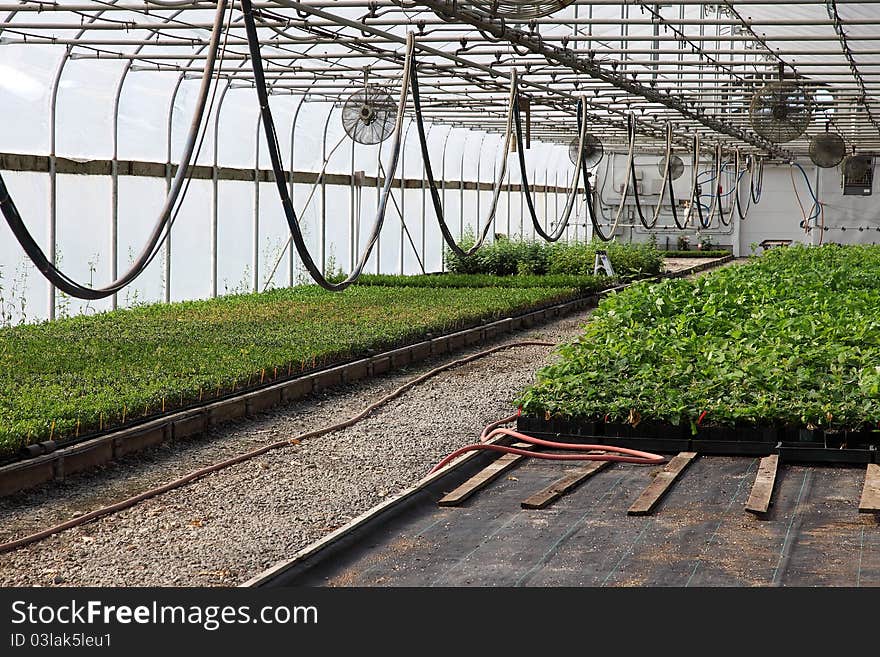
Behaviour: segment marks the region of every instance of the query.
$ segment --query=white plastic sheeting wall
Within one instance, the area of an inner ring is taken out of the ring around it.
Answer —
[[[217,294],[249,291],[309,281],[295,256],[292,262],[288,230],[274,184],[219,180],[217,192]],[[158,301],[206,298],[212,295],[211,264],[212,181],[193,179],[175,221],[170,243],[132,285],[118,295],[119,306]],[[176,92],[168,77],[147,71],[127,71],[120,96],[115,157],[164,163],[169,160],[168,117],[170,109],[170,161],[177,161],[193,111],[198,80],[182,79]],[[352,144],[340,124],[340,110],[328,103],[300,102],[300,97],[280,96],[271,98],[285,166],[295,171],[319,172],[327,156],[327,173],[348,175],[360,170],[373,177],[389,160],[390,146],[370,147]],[[57,175],[56,249],[61,268],[78,280],[98,286],[111,279],[112,182],[109,176]],[[82,160],[114,158],[114,93],[126,67],[119,63],[67,61],[59,86],[54,156]],[[313,257],[327,271],[348,271],[365,244],[374,218],[379,190],[327,184],[324,193],[308,184],[295,184],[294,199]],[[365,270],[378,273],[415,273],[443,268],[442,241],[426,183],[423,188],[394,189],[381,236]],[[226,167],[269,169],[254,89],[220,86],[196,164]],[[0,130],[0,151],[51,155],[51,99],[47,95],[61,51],[47,46],[45,66],[27,66],[27,74],[5,76],[0,95],[13,108],[11,128]],[[436,179],[493,182],[502,159],[503,136],[440,125],[429,125],[428,141]],[[0,282],[5,322],[36,321],[48,317],[48,284],[30,264],[4,223],[0,229]],[[166,180],[119,176],[117,269],[123,271],[139,252],[165,197]],[[8,171],[4,176],[22,214],[40,244],[47,248],[49,201],[48,174]],[[474,231],[490,211],[492,191],[448,189],[443,194],[446,218],[455,233]],[[526,155],[533,185],[565,185],[574,171],[563,146],[534,143]],[[533,236],[534,232],[520,193],[503,191],[492,233]],[[396,177],[423,180],[423,163],[413,120],[404,123],[407,135]],[[112,301],[84,302],[56,294],[55,309],[57,316],[110,309]],[[534,194],[537,214],[561,212],[565,198]],[[520,183],[517,155],[509,154],[507,183]],[[583,235],[583,227],[572,227],[571,236]],[[402,213],[409,235],[403,231]]]

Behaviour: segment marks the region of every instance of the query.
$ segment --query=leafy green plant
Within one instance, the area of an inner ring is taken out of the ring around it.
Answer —
[[[675,279],[655,284],[641,283],[604,299],[579,340],[559,348],[560,360],[538,372],[536,384],[524,391],[517,402],[530,415],[626,422],[633,417],[679,424],[779,424],[801,427],[857,428],[880,421],[880,247],[829,245],[817,248],[797,246],[774,249],[744,265],[726,268],[696,280]]]
[[[453,273],[468,274],[490,274],[499,276],[556,274],[573,275],[593,275],[596,250],[605,249],[616,272],[622,277],[632,277],[657,274],[662,270],[663,255],[650,243],[604,243],[558,242],[554,243],[502,238],[484,246],[473,255],[463,258],[447,250],[445,254],[448,269]],[[466,249],[474,244],[473,234],[466,234],[460,245]]]

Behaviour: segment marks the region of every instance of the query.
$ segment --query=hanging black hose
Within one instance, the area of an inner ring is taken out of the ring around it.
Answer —
[[[657,215],[655,214],[652,221],[649,223],[646,219],[643,213],[640,202],[640,198],[636,176],[636,170],[633,158],[630,162],[630,171],[631,181],[635,203],[640,222],[648,230],[653,229],[657,222]]]
[[[432,202],[443,239],[449,248],[460,257],[468,257],[476,252],[480,248],[487,237],[496,213],[503,179],[506,170],[507,152],[509,148],[510,134],[509,126],[513,116],[508,116],[508,128],[505,143],[505,150],[501,173],[496,182],[491,210],[478,235],[475,243],[470,249],[464,250],[459,246],[445,221],[444,211],[432,168],[423,121],[421,106],[419,83],[414,52],[409,74],[410,86],[412,92],[417,131],[419,139],[425,173]],[[515,103],[515,89],[512,82],[511,88],[509,113],[514,111]]]
[[[737,196],[736,203],[737,213],[741,221],[744,221],[747,217],[751,202],[751,194],[747,193],[747,202],[745,211],[743,211],[741,202],[739,200],[739,192],[737,187],[736,197]],[[747,162],[746,167],[750,175],[750,188],[754,175],[754,159],[750,154],[747,158]]]
[[[754,171],[750,177],[750,193],[752,200],[755,204],[759,203],[761,198],[763,182],[763,167],[764,165],[763,158],[756,158],[756,163],[752,163],[754,168],[758,169],[758,187],[756,193]]]
[[[587,200],[587,208],[593,228],[594,235],[604,242],[608,242],[614,239],[614,235],[612,230],[609,234],[605,234],[602,229],[598,220],[595,205],[595,198],[589,180],[590,176],[586,172],[584,177],[585,193]],[[583,153],[581,156],[585,161],[586,157]]]
[[[705,217],[703,212],[701,200],[702,196],[702,185],[696,184],[695,196],[692,202],[696,204],[699,224],[699,228],[706,229],[710,227],[714,214],[711,208],[708,217]],[[699,159],[699,152],[697,148],[695,155],[695,179],[699,179],[699,171],[698,167]],[[714,194],[712,196],[714,200]]]
[[[658,201],[653,214],[652,227],[657,224],[662,207],[663,197],[666,190],[668,181],[671,179],[670,172],[673,155],[672,152],[672,137],[673,131],[671,123],[667,121],[666,126],[666,149],[664,159],[664,168],[662,176]],[[674,195],[670,194],[670,202],[674,204]],[[678,222],[674,206],[673,213],[678,226]]]
[[[636,170],[634,160],[632,156],[629,163],[629,176],[638,216],[640,221],[644,228],[650,230],[656,225],[658,217],[657,213],[655,213],[651,222],[647,221],[643,213],[640,201],[640,197],[636,175]],[[634,116],[628,115],[628,137],[631,144],[634,142],[636,134]]]
[[[181,160],[162,209],[147,242],[136,259],[122,276],[104,287],[94,288],[80,284],[58,268],[45,253],[30,233],[17,208],[0,174],[0,209],[13,234],[29,258],[48,281],[64,293],[76,298],[91,300],[107,298],[120,291],[144,272],[157,253],[175,213],[175,208],[184,195],[180,193],[188,179],[190,162],[194,153],[208,98],[220,44],[224,16],[229,0],[218,0],[200,88]]]
[[[677,207],[677,200],[674,192],[672,175],[667,178],[667,184],[669,195],[670,206],[675,225],[680,230],[686,229],[686,225],[681,223],[678,216]]]
[[[700,145],[700,136],[698,132],[694,134],[692,141],[692,156],[691,179],[690,199],[687,206],[687,210],[684,217],[682,228],[687,228],[691,222],[695,204],[694,199],[696,196],[697,201],[696,205],[699,206],[699,198],[700,190],[698,182],[698,173]],[[698,214],[701,214],[698,209]]]
[[[724,226],[730,226],[730,217],[725,222],[725,217],[722,200],[722,192],[721,177],[723,168],[722,163],[723,157],[721,144],[719,143],[717,147],[717,174],[715,190],[716,190],[716,199],[718,210],[720,223]],[[736,175],[735,171],[734,178]]]
[[[627,171],[621,192],[621,198],[612,224],[609,233],[605,234],[600,227],[592,207],[591,210],[591,222],[594,228],[596,235],[603,241],[611,241],[617,228],[624,209],[632,177],[631,172],[632,163],[634,158],[634,129],[628,130],[629,136],[629,146],[627,156],[627,163],[624,167]],[[605,179],[607,181],[608,176],[614,155],[612,154],[608,161]],[[633,126],[633,118],[631,114],[628,117],[628,128]],[[599,198],[600,208],[603,200]]]
[[[524,145],[519,104],[518,100],[513,106],[521,179],[521,183],[529,213],[535,231],[544,239],[549,242],[554,242],[560,239],[568,226],[577,195],[577,188],[582,169],[585,172],[585,156],[578,157],[578,161],[564,211],[561,219],[557,218],[557,226],[553,233],[547,233],[540,224],[534,206],[525,162]],[[579,137],[579,152],[583,153],[583,145],[586,123],[583,114],[585,107],[583,100],[579,98],[577,106],[577,121]]]
[[[677,200],[674,192],[673,181],[673,177],[670,173],[673,155],[672,151],[673,137],[673,127],[671,123],[667,121],[666,128],[666,148],[663,180],[655,212],[652,226],[656,224],[659,216],[662,205],[664,190],[664,186],[668,191],[671,212],[676,226],[680,230],[684,229],[686,225],[681,223],[678,217],[677,207]]]
[[[380,197],[376,218],[366,247],[352,272],[340,283],[330,283],[315,263],[305,242],[285,180],[284,170],[281,163],[280,149],[269,102],[259,40],[251,0],[242,0],[242,11],[253,70],[255,86],[259,102],[266,141],[276,185],[294,245],[306,269],[317,284],[330,291],[341,291],[355,282],[362,272],[378,239],[385,218],[387,205],[401,150],[403,116],[409,83],[409,68],[412,64],[413,36],[408,34],[405,67],[395,127],[391,161]]]

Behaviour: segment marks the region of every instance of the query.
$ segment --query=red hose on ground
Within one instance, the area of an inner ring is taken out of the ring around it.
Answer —
[[[544,440],[509,429],[498,427],[515,419],[518,415],[513,415],[487,425],[481,434],[479,443],[465,446],[448,455],[431,470],[432,474],[467,452],[479,450],[486,450],[514,454],[548,460],[578,460],[623,462],[650,465],[656,465],[665,462],[665,457],[647,452],[609,445],[574,443],[564,443]],[[510,446],[486,443],[499,435],[506,435],[531,444],[552,449],[584,451],[601,451],[606,452],[601,454],[556,454],[535,452]]]

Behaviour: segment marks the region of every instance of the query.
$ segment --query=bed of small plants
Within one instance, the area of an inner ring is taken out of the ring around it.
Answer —
[[[613,286],[618,279],[602,275],[569,275],[565,274],[549,275],[522,275],[500,276],[485,274],[464,274],[445,273],[441,274],[411,275],[374,275],[364,274],[357,280],[357,285],[366,286],[469,288],[489,287],[512,288],[558,288],[575,289],[582,293],[591,293]]]
[[[71,438],[216,397],[330,363],[361,356],[369,351],[410,343],[427,333],[457,329],[573,296],[579,286],[411,287],[384,287],[357,285],[340,294],[326,292],[316,286],[304,286],[256,294],[227,296],[216,300],[153,305],[38,324],[0,328],[0,456],[9,456],[28,443],[49,439]]]
[[[606,251],[616,274],[621,278],[630,279],[661,273],[664,257],[652,243],[622,243],[615,241],[607,243],[595,242],[590,243],[560,242],[551,243],[499,237],[493,242],[485,245],[471,256],[461,257],[448,250],[445,255],[449,272],[464,274],[487,274],[499,276],[522,275],[593,275],[596,251],[602,248]],[[473,236],[466,234],[461,243],[462,248],[467,249],[474,243]]]
[[[744,265],[725,268],[695,280],[669,280],[655,284],[641,283],[603,300],[580,339],[561,348],[559,361],[539,371],[536,384],[525,391],[517,402],[525,414],[536,417],[637,424],[649,420],[688,427],[695,433],[699,426],[780,426],[808,428],[861,429],[876,427],[880,416],[880,246],[776,248]]]

